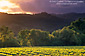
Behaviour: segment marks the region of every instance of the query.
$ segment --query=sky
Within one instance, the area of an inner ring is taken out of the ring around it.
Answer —
[[[67,13],[74,12],[81,13],[85,13],[85,1],[83,0],[0,0],[0,13],[1,11],[4,12],[9,12],[10,13],[17,12],[15,13],[19,12],[17,13],[21,12],[25,13],[23,12],[34,13],[46,12],[51,13],[59,13],[57,14],[62,13]]]

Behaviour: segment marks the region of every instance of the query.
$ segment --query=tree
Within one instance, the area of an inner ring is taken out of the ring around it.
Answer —
[[[85,21],[85,18],[82,19]]]
[[[37,46],[48,45],[49,37],[49,32],[43,31],[36,29],[31,29],[30,31],[28,30],[22,30],[18,33],[18,37],[19,41],[22,46]]]
[[[17,37],[19,41],[21,46],[31,46],[29,36],[30,31],[26,29],[27,30],[22,30],[18,33],[18,37]]]
[[[0,41],[1,45],[0,46],[3,47],[12,47],[19,46],[19,45],[15,37],[14,38],[14,34],[11,30],[10,31],[8,27],[4,26],[3,25],[0,29]]]
[[[78,20],[72,22],[70,26],[75,28],[75,27],[80,30],[80,26],[83,22],[80,17]]]
[[[29,37],[33,40],[31,41],[32,45],[37,46],[48,45],[49,36],[49,32],[43,31],[36,29],[31,29],[30,32]]]
[[[68,28],[69,27],[64,27],[63,29],[59,30],[57,30],[51,33],[54,35],[54,39],[53,43],[54,41],[56,45],[81,45],[81,41],[78,36],[80,34],[76,32],[75,31]]]
[[[85,34],[82,33],[80,36],[81,41],[81,45],[84,46],[85,46]]]
[[[80,33],[85,33],[85,21],[81,19],[80,19],[73,21],[69,27],[68,25],[69,28],[76,31]]]

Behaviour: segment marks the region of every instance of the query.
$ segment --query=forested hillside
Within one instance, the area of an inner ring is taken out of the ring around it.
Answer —
[[[80,16],[85,17],[85,14],[77,14],[79,13],[72,14],[74,13],[68,14],[64,14],[60,15],[62,14],[55,15],[46,13],[47,12],[44,12],[40,13],[31,15],[25,14],[14,14],[0,13],[0,26],[4,26],[3,25],[7,26],[17,34],[20,30],[25,29],[30,29],[28,30],[33,29],[40,29],[46,31],[50,31],[51,32],[55,30],[63,28],[65,26],[70,25],[71,22],[79,18],[80,18],[82,17]]]
[[[15,33],[11,31],[8,27],[4,26],[3,25],[0,29],[0,47],[9,47],[24,46],[79,46],[83,45],[84,47],[85,43],[85,18],[81,19],[80,17],[79,19],[72,22],[71,23],[69,26],[66,26],[61,29],[56,30],[51,33],[51,32],[39,30],[40,29],[32,29],[30,30],[26,29],[20,30],[18,34],[17,35],[16,37],[15,34]]]

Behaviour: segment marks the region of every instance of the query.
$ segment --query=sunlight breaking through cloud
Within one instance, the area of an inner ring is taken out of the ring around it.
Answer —
[[[11,14],[9,13],[13,14],[20,13],[33,14],[30,12],[26,12],[22,10],[18,4],[11,2],[7,0],[0,0],[0,12],[5,12]]]

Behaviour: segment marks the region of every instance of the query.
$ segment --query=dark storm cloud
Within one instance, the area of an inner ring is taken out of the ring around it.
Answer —
[[[21,2],[19,3],[21,8],[25,11],[38,12],[43,12],[44,11],[50,13],[63,13],[76,12],[85,13],[85,3],[81,3],[76,5],[56,5],[56,3],[54,3],[48,2],[51,0],[36,0],[32,2]],[[85,1],[83,0],[75,0],[76,1]],[[70,1],[74,1],[74,0],[70,0]],[[58,0],[56,0],[56,1],[57,1]]]

